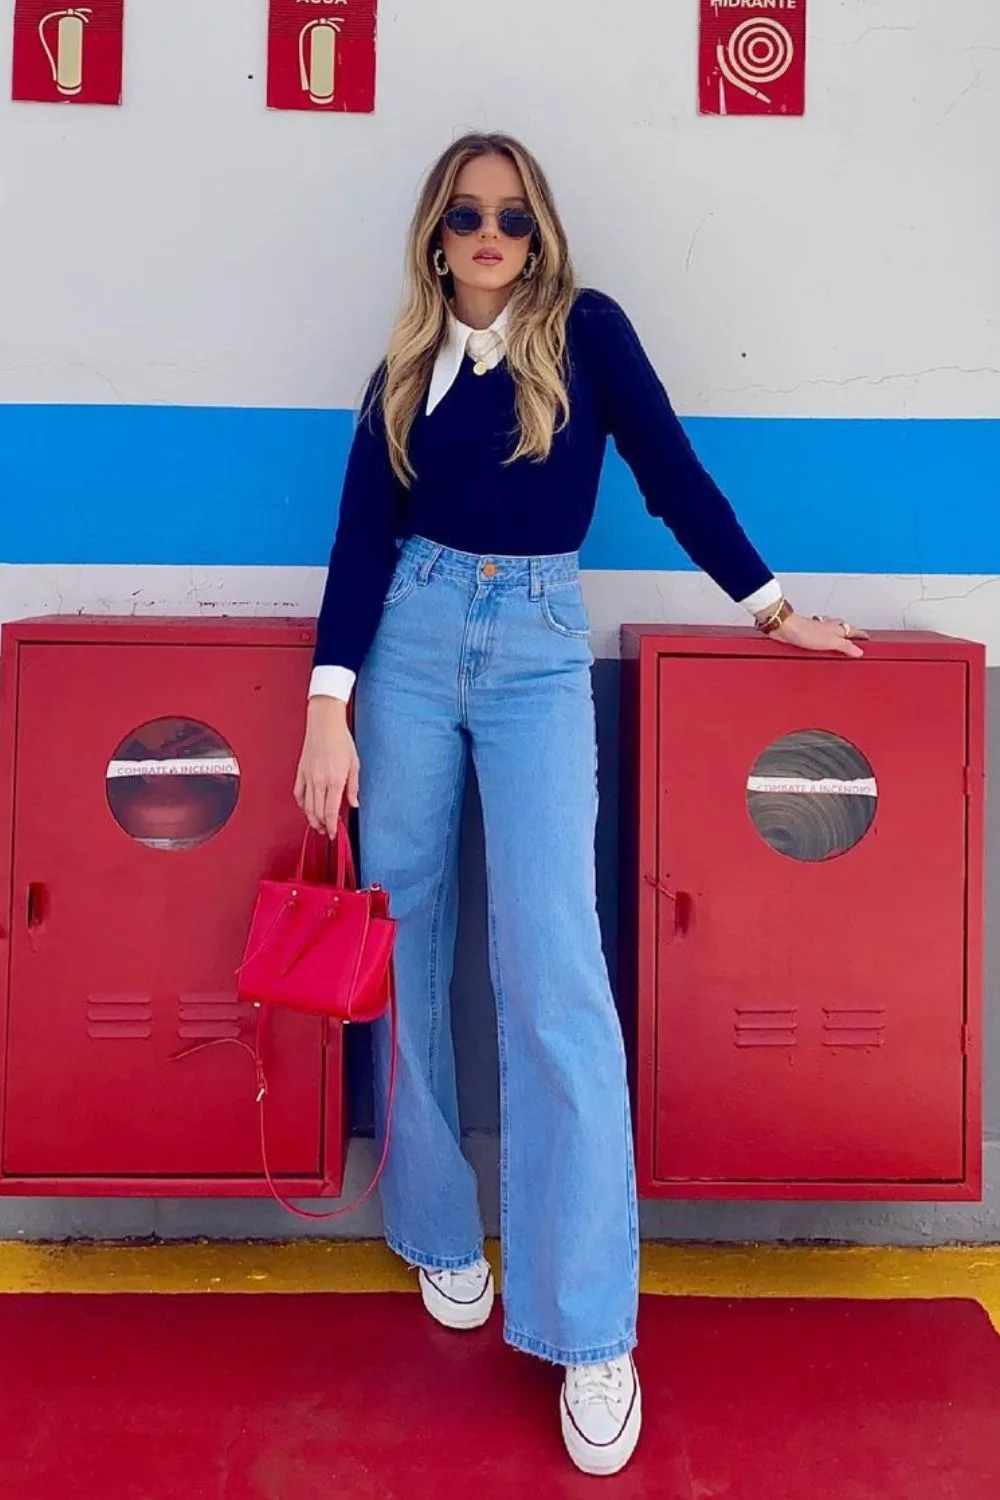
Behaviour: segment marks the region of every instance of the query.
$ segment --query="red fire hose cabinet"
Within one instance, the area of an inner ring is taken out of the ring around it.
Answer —
[[[14,1194],[254,1195],[265,1192],[253,1060],[234,1040],[252,1040],[256,1012],[237,1000],[236,974],[260,877],[286,878],[295,865],[305,826],[292,797],[312,651],[313,623],[293,620],[55,619],[8,624],[3,630],[0,735],[0,994],[3,1003],[0,1192]],[[346,1143],[341,1029],[287,1011],[273,1016],[266,1041],[268,1153],[284,1191],[317,1197],[340,1193]]]
[[[621,998],[626,1015],[633,1015],[637,1153],[641,1189],[648,1197],[976,1199],[981,1191],[980,1045],[984,754],[984,651],[979,645],[924,633],[878,633],[861,661],[803,655],[742,630],[628,626],[623,633]]]

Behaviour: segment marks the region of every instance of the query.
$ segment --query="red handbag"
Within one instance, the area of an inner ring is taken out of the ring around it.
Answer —
[[[333,883],[311,883],[304,878],[310,834],[305,835],[295,880],[288,882],[261,880],[244,958],[237,972],[239,997],[256,1005],[276,1006],[327,1016],[342,1022],[370,1022],[386,1012],[391,1000],[390,970],[396,923],[389,915],[387,893],[378,885],[359,891],[347,828],[341,819],[333,848],[337,868]]]
[[[359,890],[347,827],[341,817],[335,839],[327,847],[327,880],[320,882],[306,877],[306,860],[312,833],[306,832],[293,881],[261,880],[243,960],[237,970],[239,998],[258,1008],[255,1044],[236,1038],[212,1039],[175,1055],[179,1059],[209,1046],[228,1042],[242,1047],[254,1057],[262,1157],[265,1177],[275,1199],[291,1212],[305,1219],[329,1219],[351,1212],[370,1197],[382,1176],[388,1158],[397,1066],[397,1021],[392,957],[397,923],[389,914],[388,894],[378,885]],[[296,1010],[341,1022],[371,1022],[389,1010],[391,1017],[391,1059],[383,1149],[377,1169],[366,1191],[347,1205],[324,1213],[299,1209],[280,1193],[268,1165],[265,1108],[268,1087],[263,1064],[263,1037],[271,1007]],[[335,875],[330,879],[331,854],[335,863]]]

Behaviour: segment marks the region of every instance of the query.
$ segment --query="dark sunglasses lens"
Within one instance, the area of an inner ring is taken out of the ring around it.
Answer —
[[[478,230],[482,223],[482,217],[478,210],[471,206],[459,205],[448,210],[443,217],[446,225],[452,232],[460,236],[470,235]]]
[[[510,238],[519,239],[527,238],[536,231],[537,225],[533,216],[525,210],[513,209],[502,210],[498,217],[499,228],[504,235]]]

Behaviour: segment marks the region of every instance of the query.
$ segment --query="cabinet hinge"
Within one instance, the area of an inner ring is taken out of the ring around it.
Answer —
[[[970,1030],[968,1024],[963,1023],[961,1029],[961,1047],[963,1055],[967,1055],[969,1050],[970,1038]]]

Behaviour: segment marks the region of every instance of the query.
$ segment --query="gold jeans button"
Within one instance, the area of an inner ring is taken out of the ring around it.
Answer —
[[[483,564],[482,570],[484,577],[491,578],[495,576],[499,570],[498,571],[497,565],[491,562],[487,562]]]

